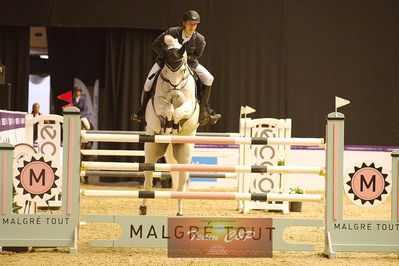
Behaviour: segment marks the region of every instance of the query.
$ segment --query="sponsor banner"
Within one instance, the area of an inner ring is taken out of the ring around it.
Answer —
[[[37,140],[38,148],[38,152],[51,158],[53,162],[53,166],[60,167],[62,166],[61,157],[61,127],[60,123],[50,124],[46,124],[42,121],[38,123],[38,135]]]
[[[25,141],[25,128],[24,130],[25,124],[25,114],[27,113],[0,110],[0,142],[5,142],[10,143],[15,145],[16,144]]]
[[[174,257],[172,258],[183,257],[220,258],[229,257],[272,257],[272,218],[243,218],[211,217],[177,218],[173,217],[168,219],[168,230],[169,234],[168,243],[168,257]]]

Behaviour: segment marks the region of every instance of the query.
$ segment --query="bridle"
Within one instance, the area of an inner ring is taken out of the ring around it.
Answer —
[[[183,78],[176,84],[173,84],[168,78],[163,75],[162,71],[161,70],[160,77],[162,80],[162,81],[167,82],[172,88],[168,91],[176,90],[180,90],[184,88],[187,85],[190,73],[190,71],[187,71],[188,67],[188,65],[187,64],[182,62],[182,64],[180,64],[179,68],[175,69],[176,70],[171,69],[169,65],[168,64],[164,64],[173,72],[175,72],[179,69],[184,65],[185,67],[183,74]],[[185,80],[185,84],[178,89],[176,88],[184,82]]]

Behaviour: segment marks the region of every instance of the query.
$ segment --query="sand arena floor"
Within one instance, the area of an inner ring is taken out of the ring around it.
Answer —
[[[166,249],[105,248],[91,247],[88,243],[89,239],[116,239],[121,230],[118,225],[106,223],[90,223],[80,226],[78,249],[78,254],[70,254],[67,248],[36,248],[24,253],[0,252],[0,265],[148,265],[352,265],[399,265],[399,258],[397,253],[350,253],[340,252],[337,259],[331,260],[322,256],[324,245],[324,237],[322,228],[312,227],[291,227],[284,231],[284,238],[289,242],[303,242],[316,244],[316,250],[312,252],[274,251],[273,258],[223,258],[219,259],[203,258],[168,258]],[[263,211],[252,211],[248,214],[242,214],[236,211],[237,201],[185,200],[184,205],[184,216],[268,217],[301,218],[312,218],[323,219],[324,211],[324,202],[310,203],[303,203],[303,211],[299,213],[292,213],[285,215],[280,213]],[[81,197],[80,214],[117,214],[134,215],[138,213],[139,199],[95,198],[89,198]],[[390,198],[377,208],[361,208],[351,203],[345,198],[345,204],[344,208],[345,218],[368,219],[389,219],[390,213]],[[176,200],[149,200],[148,209],[148,215],[172,216],[176,214],[177,206]],[[91,189],[137,189],[124,187],[110,187],[87,185],[82,185],[82,188]]]

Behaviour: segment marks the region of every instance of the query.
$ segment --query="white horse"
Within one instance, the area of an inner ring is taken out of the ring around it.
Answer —
[[[198,127],[199,105],[196,98],[196,83],[191,70],[187,64],[187,55],[185,51],[185,46],[179,44],[178,40],[169,35],[165,35],[164,41],[167,47],[167,52],[165,58],[165,65],[161,70],[155,84],[155,92],[153,97],[148,103],[145,114],[146,124],[146,133],[151,135],[164,134],[184,135],[195,136]],[[167,163],[171,163],[190,164],[194,147],[194,144],[167,144],[145,143],[145,163],[155,163],[164,155]],[[188,172],[182,172],[178,173],[172,173],[173,190],[184,191],[188,180]],[[145,177],[144,187],[147,192],[152,189],[153,171],[144,171]],[[140,208],[140,214],[145,215],[147,210],[146,201],[144,198]],[[177,215],[183,215],[183,207],[182,200],[178,200],[178,210]]]

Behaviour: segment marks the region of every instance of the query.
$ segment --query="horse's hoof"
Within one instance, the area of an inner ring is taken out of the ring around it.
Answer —
[[[139,209],[139,215],[146,215],[147,213],[147,206],[140,206]]]
[[[178,212],[176,215],[177,216],[183,216],[183,214]]]

